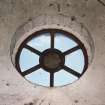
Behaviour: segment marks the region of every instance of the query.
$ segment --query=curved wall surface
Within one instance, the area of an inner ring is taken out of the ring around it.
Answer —
[[[105,65],[105,1],[103,0],[47,0],[0,0],[0,105],[105,105],[105,69],[104,71]],[[48,28],[55,28],[65,30],[72,33],[82,41],[87,49],[89,61],[89,66],[85,74],[76,82],[72,84],[63,87],[53,88],[47,88],[35,85],[33,85],[28,82],[18,73],[13,65],[15,64],[14,58],[18,48],[22,41],[26,38],[33,32],[43,29],[47,29]]]

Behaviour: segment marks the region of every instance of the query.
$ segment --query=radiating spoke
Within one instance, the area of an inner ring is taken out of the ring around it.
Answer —
[[[77,47],[74,47],[68,50],[63,53],[65,55],[67,55],[71,53],[76,51],[77,50],[81,48],[80,46],[75,46]]]
[[[54,31],[50,32],[51,36],[51,47],[53,50],[54,46],[54,32],[52,32]]]
[[[62,68],[66,71],[79,78],[81,77],[81,74],[77,72],[66,66],[65,66]]]
[[[54,85],[54,73],[50,73],[50,87],[53,87]]]
[[[36,54],[38,54],[40,57],[41,53],[40,51],[36,49],[31,47],[32,46],[26,45],[25,44],[25,48]]]
[[[41,68],[40,64],[37,65],[23,72],[22,73],[23,76],[25,76]]]

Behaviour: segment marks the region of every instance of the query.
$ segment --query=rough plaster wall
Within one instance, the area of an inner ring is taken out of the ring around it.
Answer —
[[[0,105],[105,105],[105,69],[104,71],[105,65],[105,12],[105,0],[99,1],[101,0],[0,0]],[[87,27],[91,34],[93,38],[95,45],[95,53],[93,62],[86,73],[84,75],[79,81],[72,85],[61,88],[55,88],[53,89],[45,88],[37,86],[33,86],[22,78],[17,72],[12,65],[9,52],[10,52],[10,45],[12,37],[16,30],[19,26],[41,14],[60,14],[66,17],[66,16],[70,16],[70,18],[74,21],[78,21],[85,25]]]

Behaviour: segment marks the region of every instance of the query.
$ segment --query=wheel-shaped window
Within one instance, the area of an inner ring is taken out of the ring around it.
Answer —
[[[44,86],[50,87],[59,86],[63,86],[72,83],[77,80],[83,75],[86,70],[88,66],[88,59],[87,52],[82,42],[72,34],[62,30],[56,29],[46,29],[34,33],[27,38],[20,46],[18,51],[16,55],[16,62],[15,60],[16,67],[20,74],[26,79],[32,83]]]

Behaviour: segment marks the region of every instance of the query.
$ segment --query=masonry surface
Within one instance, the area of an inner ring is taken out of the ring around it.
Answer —
[[[105,105],[105,0],[0,0],[0,105]],[[56,15],[60,14],[61,15],[70,17],[72,21],[77,21],[85,25],[88,29],[91,34],[94,41],[95,48],[95,52],[93,61],[87,71],[81,79],[77,82],[71,85],[66,86],[61,88],[55,88],[51,89],[38,86],[34,86],[29,83],[21,77],[17,71],[16,71],[11,62],[10,52],[10,48],[11,40],[18,27],[25,23],[26,22],[31,20],[42,14],[52,15]]]

